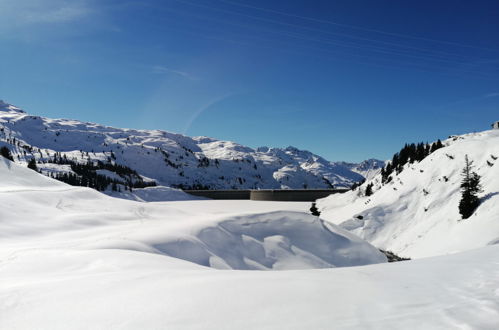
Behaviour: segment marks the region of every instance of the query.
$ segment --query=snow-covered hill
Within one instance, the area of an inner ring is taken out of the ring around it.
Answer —
[[[382,185],[379,174],[355,191],[319,200],[318,205],[322,212],[321,217],[344,228],[349,230],[380,248],[390,250],[402,256],[419,257],[451,253],[480,247],[499,242],[499,130],[490,130],[482,132],[451,137],[443,143],[444,147],[435,151],[418,163],[407,164],[399,174],[393,172],[391,182]],[[461,173],[465,163],[465,154],[474,162],[474,170],[482,177],[483,192],[481,196],[481,205],[469,219],[462,220],[457,208],[461,197],[460,189]],[[370,182],[374,184],[374,195],[367,197],[363,196],[365,189]]]
[[[0,325],[0,329],[146,329],[326,329],[333,327],[340,329],[450,329],[455,328],[494,329],[499,322],[497,291],[499,284],[499,245],[449,256],[389,264],[375,248],[341,229],[302,212],[309,207],[309,203],[288,203],[245,201],[184,201],[157,203],[140,203],[108,197],[90,188],[72,187],[0,158]],[[216,270],[212,268],[273,269],[299,269],[291,271],[266,271]],[[334,266],[360,265],[378,263],[367,266],[315,269]]]
[[[65,119],[52,119],[29,115],[18,108],[0,100],[0,144],[10,147],[16,162],[23,164],[34,158],[43,174],[50,175],[69,182],[81,179],[81,175],[91,174],[89,186],[107,186],[106,193],[142,200],[137,194],[117,194],[118,189],[123,193],[125,185],[139,188],[156,185],[176,188],[243,189],[274,188],[315,188],[348,187],[359,181],[371,171],[379,170],[380,161],[358,164],[333,163],[309,152],[290,147],[284,149],[263,147],[255,150],[229,141],[222,141],[206,137],[192,137],[156,130],[144,130],[122,129]],[[152,196],[153,200],[161,200],[162,190],[149,189],[148,193],[140,196]],[[75,164],[92,165],[88,167],[75,169]],[[111,181],[115,181],[114,193]],[[75,174],[79,179],[70,176]]]

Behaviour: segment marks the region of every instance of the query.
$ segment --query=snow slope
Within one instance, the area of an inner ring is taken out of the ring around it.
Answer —
[[[322,212],[321,217],[346,229],[365,239],[379,248],[391,250],[399,255],[411,257],[423,257],[457,252],[485,246],[490,243],[499,241],[499,160],[493,159],[499,157],[499,129],[453,137],[443,142],[445,147],[434,152],[419,163],[407,164],[404,170],[386,185],[381,185],[379,174],[371,181],[375,186],[373,195],[369,197],[359,196],[359,190],[319,200],[318,205]],[[458,206],[461,196],[460,192],[461,172],[464,166],[465,154],[474,162],[475,170],[482,178],[483,191],[481,205],[470,219],[460,221]],[[361,193],[366,188],[367,182],[360,189]]]
[[[291,147],[285,149],[261,147],[255,150],[232,142],[203,137],[190,137],[158,130],[144,130],[122,129],[65,119],[52,119],[29,115],[18,108],[0,100],[0,145],[8,145],[12,151],[16,161],[25,164],[34,157],[45,175],[53,175],[59,173],[74,173],[68,164],[61,164],[61,159],[73,161],[81,164],[101,162],[122,165],[136,171],[145,182],[155,182],[158,186],[177,187],[191,187],[217,189],[248,189],[313,188],[348,187],[354,183],[363,179],[362,173],[340,163],[330,162],[314,154]],[[161,200],[161,191],[155,190],[142,194],[113,194],[137,200]],[[136,180],[105,169],[100,169],[98,174],[120,180]],[[173,192],[165,190],[166,196],[163,200],[171,198]],[[58,164],[53,163],[56,152],[59,159]],[[179,200],[187,198],[178,193]]]
[[[496,329],[499,322],[499,245],[485,248],[455,255],[388,264],[330,269],[271,272],[245,271],[216,271],[168,257],[140,252],[117,250],[31,250],[20,253],[0,266],[0,329],[24,329],[201,329],[457,329]]]
[[[0,329],[332,329],[446,329],[453,328],[476,329],[494,329],[499,322],[499,245],[449,256],[389,264],[323,269],[315,268],[385,262],[376,249],[334,225],[330,225],[302,212],[308,209],[309,203],[238,201],[190,201],[142,203],[109,197],[89,188],[71,187],[3,159],[0,163],[0,304]],[[213,268],[272,269],[300,269],[289,271],[217,270]]]

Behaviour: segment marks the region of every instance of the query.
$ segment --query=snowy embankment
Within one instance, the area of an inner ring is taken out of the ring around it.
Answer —
[[[326,225],[316,218],[301,212],[308,209],[310,203],[285,203],[242,201],[192,201],[157,203],[140,203],[108,197],[90,189],[68,186],[1,159],[0,165],[0,329],[291,329],[370,328],[374,329],[443,328],[463,327],[492,329],[499,321],[499,245],[457,255],[392,264],[385,263],[366,266],[323,269],[310,268],[368,264],[385,261],[375,248],[332,225]],[[308,268],[290,271],[222,271],[200,265],[224,268],[267,269]]]
[[[444,141],[445,147],[434,152],[419,163],[407,164],[403,171],[397,175],[393,174],[393,180],[388,184],[380,185],[380,174],[372,180],[374,184],[374,194],[368,197],[362,196],[368,181],[359,190],[332,196],[318,201],[318,206],[322,212],[321,217],[354,233],[379,248],[390,250],[400,255],[414,258],[452,253],[485,246],[490,243],[499,241],[499,159],[499,129],[454,137]],[[481,205],[470,218],[462,221],[458,209],[461,196],[460,190],[461,174],[464,164],[465,154],[474,162],[475,170],[481,177],[483,188]]]

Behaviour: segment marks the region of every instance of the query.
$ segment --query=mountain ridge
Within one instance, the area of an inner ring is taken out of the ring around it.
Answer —
[[[158,130],[123,129],[70,119],[54,119],[30,115],[23,110],[0,100],[0,143],[10,148],[16,161],[26,165],[33,157],[40,171],[44,174],[75,183],[77,179],[70,176],[80,176],[85,172],[92,171],[92,175],[104,176],[102,187],[108,182],[106,188],[98,190],[111,190],[112,180],[116,181],[116,190],[120,190],[158,185],[177,188],[206,189],[257,189],[346,188],[364,179],[369,171],[380,171],[380,165],[385,163],[377,160],[367,164],[363,171],[361,164],[354,164],[343,162],[331,162],[311,152],[290,146],[286,148],[276,148],[262,147],[254,149],[231,141],[225,141],[203,136],[191,137],[176,133]],[[75,166],[87,164],[92,166],[75,170]],[[116,173],[116,166],[124,166],[128,170],[120,169],[121,173]],[[71,179],[61,178],[65,172]],[[125,170],[128,174],[122,175]]]

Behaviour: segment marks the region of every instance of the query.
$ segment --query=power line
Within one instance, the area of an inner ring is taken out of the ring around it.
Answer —
[[[379,63],[373,62],[373,57],[369,56],[363,56],[359,54],[351,54],[338,51],[333,51],[315,47],[304,47],[305,53],[288,49],[277,47],[275,40],[250,36],[250,38],[259,39],[263,41],[272,42],[272,45],[259,45],[259,47],[269,48],[284,52],[297,54],[331,60],[332,59],[340,61],[354,63],[382,68],[399,69],[407,69],[410,67],[419,71],[435,73],[452,76],[465,77],[463,74],[471,74],[480,78],[497,80],[499,77],[496,75],[487,75],[486,73],[459,69],[457,72],[444,72],[441,70],[453,69],[440,66],[436,67],[413,62],[404,62],[385,59],[376,59],[389,63]],[[165,29],[199,37],[206,39],[215,40],[237,44],[245,46],[253,46],[256,44],[249,42],[241,41],[239,37],[236,39],[231,38],[229,39],[218,36],[211,36],[206,34],[206,28],[201,32],[186,31],[185,29],[177,29],[169,27],[161,27]],[[327,56],[322,56],[309,50],[313,50],[332,55],[343,55],[349,58],[343,58]],[[369,61],[360,61],[354,58],[366,59]],[[283,43],[280,39],[278,42]],[[289,44],[284,43],[287,47]],[[401,67],[395,65],[403,65]]]
[[[461,55],[453,53],[438,51],[417,47],[410,46],[397,43],[384,41],[371,38],[365,38],[350,34],[343,33],[333,32],[326,30],[280,21],[272,19],[264,18],[252,15],[245,14],[215,7],[184,0],[172,0],[177,2],[182,3],[189,5],[208,9],[214,11],[236,15],[244,17],[269,23],[277,24],[297,28],[299,28],[311,31],[338,36],[365,41],[385,44],[390,45],[401,48],[407,48],[421,51],[425,52],[441,54],[443,56],[455,56],[465,58]],[[375,46],[378,47],[383,47],[381,46]]]
[[[346,48],[351,48],[371,51],[380,54],[392,55],[397,56],[402,56],[429,61],[434,61],[442,63],[450,63],[456,65],[466,65],[466,62],[459,61],[445,57],[437,56],[429,54],[421,54],[407,53],[407,50],[395,49],[371,45],[366,45],[353,42],[347,43],[341,41],[319,38],[312,38],[301,34],[265,29],[252,25],[237,23],[230,21],[217,19],[205,16],[195,15],[190,12],[189,13],[167,8],[162,8],[165,10],[197,18],[235,26],[281,35],[292,38],[329,45],[333,45]]]
[[[381,30],[362,27],[354,25],[345,24],[336,22],[329,20],[319,19],[311,17],[292,14],[280,11],[275,10],[241,3],[227,0],[217,0],[217,1],[229,4],[235,6],[249,8],[265,12],[273,13],[285,16],[292,17],[315,22],[320,23],[334,25],[358,30],[377,33],[392,36],[414,39],[415,40],[421,40],[445,44],[468,48],[472,48],[491,51],[494,52],[499,52],[499,49],[494,49],[449,41],[435,39],[404,34],[385,31]]]

